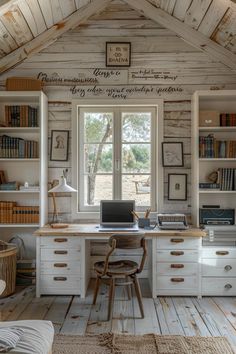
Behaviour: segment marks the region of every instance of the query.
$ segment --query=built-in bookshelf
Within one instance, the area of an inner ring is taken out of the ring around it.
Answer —
[[[236,209],[236,200],[235,196],[236,192],[236,90],[220,90],[218,91],[198,91],[193,95],[192,104],[192,182],[192,219],[194,224],[199,227],[199,210],[203,205],[220,206],[220,208],[231,208]],[[199,126],[199,115],[204,111],[218,113],[219,117],[217,126]]]
[[[47,158],[48,154],[47,147],[47,138],[48,134],[47,129],[48,118],[47,109],[47,97],[42,91],[5,91],[0,93],[0,228],[21,227],[36,227],[44,225],[47,221],[48,212],[47,199]]]

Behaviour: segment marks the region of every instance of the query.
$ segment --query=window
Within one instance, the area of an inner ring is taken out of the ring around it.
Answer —
[[[75,107],[76,124],[73,124],[73,140],[76,140],[76,145],[73,141],[73,163],[72,170],[77,166],[77,173],[73,173],[74,178],[78,191],[78,195],[76,201],[76,210],[79,212],[94,212],[99,211],[100,200],[105,199],[135,199],[137,209],[144,210],[151,205],[152,210],[157,210],[157,200],[156,196],[157,184],[157,168],[158,164],[157,147],[157,129],[158,111],[156,106],[140,106],[136,105],[118,106],[81,105],[77,103]]]

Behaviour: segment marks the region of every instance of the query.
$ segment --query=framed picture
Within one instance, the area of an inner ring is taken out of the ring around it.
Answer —
[[[183,200],[187,200],[187,174],[168,174],[168,200],[175,200],[179,201]]]
[[[181,142],[163,142],[162,145],[162,155],[163,167],[182,167],[184,166],[183,147],[183,143]]]
[[[131,43],[129,42],[106,42],[106,66],[109,67],[118,67],[116,66],[125,67],[129,67],[131,63]]]
[[[51,133],[51,143],[50,160],[53,161],[67,161],[68,159],[68,151],[69,135],[69,131],[65,130],[52,130]]]

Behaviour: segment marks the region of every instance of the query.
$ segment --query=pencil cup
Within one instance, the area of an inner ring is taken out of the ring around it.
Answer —
[[[150,225],[150,219],[148,218],[139,218],[138,220],[138,224],[139,228],[149,227]]]

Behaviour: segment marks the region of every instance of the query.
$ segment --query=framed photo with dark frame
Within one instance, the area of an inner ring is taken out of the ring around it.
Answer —
[[[181,201],[187,200],[187,174],[168,174],[168,200],[172,200]]]
[[[68,159],[69,136],[69,131],[67,130],[52,130],[51,133],[51,141],[50,160],[53,161],[67,161]]]
[[[183,167],[184,165],[183,146],[183,142],[163,142],[162,145],[162,159],[163,167]]]
[[[129,42],[106,42],[106,66],[109,67],[129,67],[131,64],[131,43]]]

